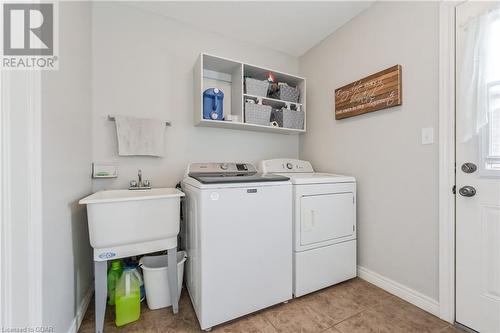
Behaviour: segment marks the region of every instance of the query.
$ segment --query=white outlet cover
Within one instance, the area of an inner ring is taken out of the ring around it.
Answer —
[[[421,140],[423,145],[432,144],[434,143],[434,131],[433,127],[425,127],[427,128],[422,128],[421,133]]]

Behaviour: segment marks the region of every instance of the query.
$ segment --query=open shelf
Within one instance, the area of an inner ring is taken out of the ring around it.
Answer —
[[[230,129],[243,130],[249,130],[253,131],[266,132],[288,134],[292,134],[303,133],[306,131],[303,129],[298,129],[278,127],[258,125],[256,124],[237,122],[202,119],[196,126],[209,127],[213,127]]]
[[[217,56],[201,53],[194,70],[195,92],[195,125],[199,126],[223,128],[287,134],[305,133],[306,129],[306,110],[305,103],[306,83],[304,78],[261,67],[256,66]],[[274,109],[280,109],[289,105],[295,110],[299,109],[304,112],[304,129],[297,129],[245,123],[245,117],[244,104],[246,99],[262,100],[262,104],[270,106]],[[269,72],[273,73],[276,78],[277,82],[285,82],[300,89],[299,103],[289,102],[264,96],[258,96],[244,93],[244,77],[251,77],[260,80],[265,80]],[[239,121],[212,120],[203,118],[203,92],[210,88],[217,88],[224,93],[223,112],[225,119],[229,115],[238,117]]]
[[[244,94],[244,98],[247,99],[252,99],[255,101],[259,100],[257,99],[262,99],[264,105],[269,105],[273,107],[274,108],[280,108],[284,107],[288,104],[289,104],[296,107],[298,106],[302,107],[302,103],[298,103],[290,102],[272,98],[259,96],[248,94]]]

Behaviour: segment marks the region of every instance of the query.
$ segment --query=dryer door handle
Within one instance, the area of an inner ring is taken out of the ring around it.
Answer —
[[[302,229],[304,232],[308,232],[312,230],[314,228],[315,224],[315,211],[313,210],[307,210],[304,215],[304,218],[302,222]]]

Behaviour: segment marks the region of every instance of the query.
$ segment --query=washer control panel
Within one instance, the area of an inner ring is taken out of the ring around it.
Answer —
[[[310,162],[301,160],[293,159],[272,159],[270,160],[264,160],[259,163],[259,168],[260,172],[265,173],[310,173],[314,171]]]
[[[223,162],[216,162],[214,163],[191,163],[188,169],[188,173],[203,174],[216,174],[223,175],[246,174],[255,174],[257,171],[254,165],[247,163]]]

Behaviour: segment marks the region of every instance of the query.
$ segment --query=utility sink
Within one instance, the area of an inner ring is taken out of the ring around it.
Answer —
[[[97,192],[79,201],[80,204],[87,204],[87,209],[90,243],[94,250],[94,260],[107,260],[113,258],[118,258],[170,248],[177,246],[177,236],[179,232],[180,198],[186,194],[174,188],[157,188],[148,190],[110,190]]]
[[[177,236],[179,232],[180,212],[180,198],[186,194],[174,188],[159,188],[146,190],[117,190],[99,191],[79,201],[79,203],[87,205],[87,209],[90,243],[94,249],[95,297],[95,333],[103,333],[106,308],[107,286],[107,260],[122,258],[164,250],[168,250],[168,280],[171,297],[172,310],[174,314],[178,312],[178,291],[177,280],[178,276],[176,261]]]

